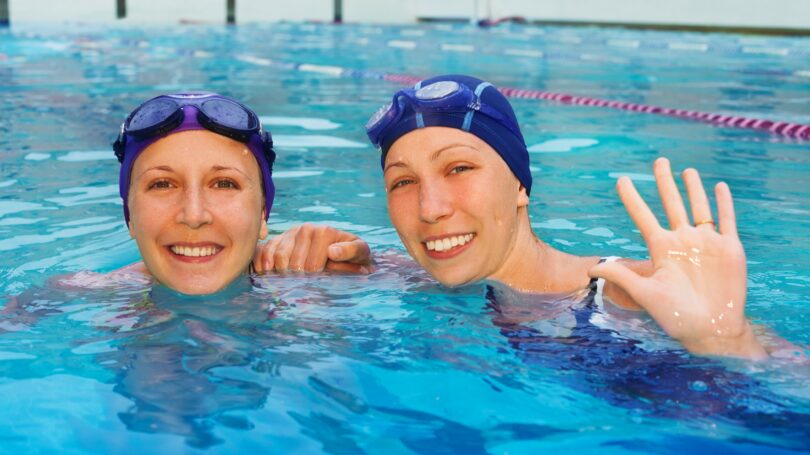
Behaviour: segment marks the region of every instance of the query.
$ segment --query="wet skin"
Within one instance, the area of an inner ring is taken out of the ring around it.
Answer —
[[[166,286],[185,294],[209,294],[221,290],[247,269],[253,257],[257,240],[267,237],[268,231],[264,216],[264,200],[259,167],[253,155],[244,144],[205,130],[195,130],[172,134],[156,142],[143,151],[134,163],[128,202],[131,216],[129,224],[130,235],[136,240],[145,265],[153,277]]]
[[[521,213],[526,210],[528,199],[525,190],[496,152],[483,141],[473,135],[451,128],[432,127],[414,131],[397,140],[390,149],[386,159],[384,175],[390,217],[404,245],[412,257],[442,284],[455,286],[490,278],[497,278],[509,274],[510,265],[507,261],[516,243]]]

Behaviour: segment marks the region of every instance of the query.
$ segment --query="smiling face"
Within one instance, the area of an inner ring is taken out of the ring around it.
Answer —
[[[386,158],[384,174],[390,218],[409,254],[443,285],[454,286],[469,283],[495,276],[503,270],[514,247],[518,233],[518,223],[522,216],[527,218],[526,209],[528,199],[525,190],[503,160],[486,142],[471,134],[454,128],[430,127],[412,131],[398,139],[391,147]]]
[[[257,241],[267,236],[268,231],[263,214],[264,202],[259,167],[253,155],[244,144],[205,130],[194,130],[172,134],[156,142],[143,151],[133,166],[128,203],[130,208],[129,234],[135,239],[148,270],[162,284],[185,294],[209,294],[223,289],[246,270],[253,256]]]

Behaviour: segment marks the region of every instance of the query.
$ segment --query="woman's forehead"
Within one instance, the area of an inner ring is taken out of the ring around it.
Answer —
[[[159,164],[159,162],[171,162],[177,165],[209,167],[214,166],[240,167],[246,170],[255,168],[255,172],[259,171],[255,158],[246,145],[232,139],[204,130],[193,130],[172,134],[159,140],[152,144],[144,150],[135,162],[136,167]]]
[[[386,157],[386,166],[394,162],[410,161],[416,158],[420,161],[434,157],[439,153],[451,150],[460,152],[467,151],[485,156],[489,154],[480,152],[491,151],[495,158],[498,154],[485,142],[476,136],[467,132],[453,128],[443,127],[427,127],[412,131],[402,136],[391,146]]]

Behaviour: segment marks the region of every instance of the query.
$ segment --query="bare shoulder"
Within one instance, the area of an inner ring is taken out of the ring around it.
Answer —
[[[644,309],[636,303],[626,292],[617,285],[608,281],[605,285],[604,290],[604,296],[616,305],[624,309],[641,311]],[[645,277],[651,276],[654,272],[652,262],[648,260],[643,261],[627,259],[620,259],[616,262],[622,265]]]
[[[52,279],[52,283],[55,287],[70,289],[101,289],[113,286],[126,285],[149,285],[152,281],[152,277],[142,262],[138,262],[106,273],[101,273],[90,271],[82,271],[72,274],[59,276]]]

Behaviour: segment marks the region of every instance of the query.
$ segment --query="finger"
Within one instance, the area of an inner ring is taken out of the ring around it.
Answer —
[[[276,237],[262,246],[261,251],[258,257],[254,258],[254,267],[257,273],[268,273],[274,271],[274,258],[275,252],[280,240],[280,237]]]
[[[638,193],[629,177],[623,176],[617,182],[617,188],[620,197],[628,213],[640,231],[645,241],[648,241],[654,231],[661,229],[655,216]]]
[[[318,272],[323,270],[328,260],[327,253],[329,246],[333,241],[335,231],[330,228],[321,227],[316,231],[314,231],[312,235],[308,253],[304,263],[304,270],[308,272]]]
[[[686,187],[692,213],[693,220],[697,228],[714,230],[714,223],[706,223],[713,220],[710,204],[697,169],[690,168],[681,173]]]
[[[719,232],[724,235],[729,235],[738,236],[733,200],[730,189],[726,183],[720,181],[715,188],[715,193],[718,209]]]
[[[670,224],[672,230],[690,223],[679,191],[673,177],[669,161],[665,158],[658,158],[654,164],[654,173],[660,197],[668,219]]]
[[[263,260],[263,256],[264,244],[258,243],[255,249],[252,264],[253,272],[260,274],[264,272]]]
[[[640,275],[629,268],[617,262],[608,262],[599,264],[591,268],[588,273],[592,278],[602,278],[618,286],[623,290],[638,304],[643,307],[648,300],[644,298],[646,289],[648,289],[648,282],[649,278]]]
[[[294,237],[294,246],[292,249],[289,259],[289,269],[295,271],[303,271],[307,257],[309,253],[313,234],[312,230],[307,228],[303,228],[298,230],[297,234]]]
[[[368,244],[359,238],[351,241],[335,243],[329,247],[328,256],[331,261],[342,262],[348,262],[358,264],[366,264],[370,263],[371,253]]]
[[[338,272],[356,274],[367,274],[372,273],[373,269],[370,265],[366,264],[361,264],[346,262],[337,262],[329,260],[326,264],[325,269],[332,272]]]
[[[289,270],[290,258],[293,252],[295,245],[295,235],[286,233],[277,238],[278,241],[274,251],[272,253],[272,258],[273,266],[271,270],[281,271],[285,271]]]

